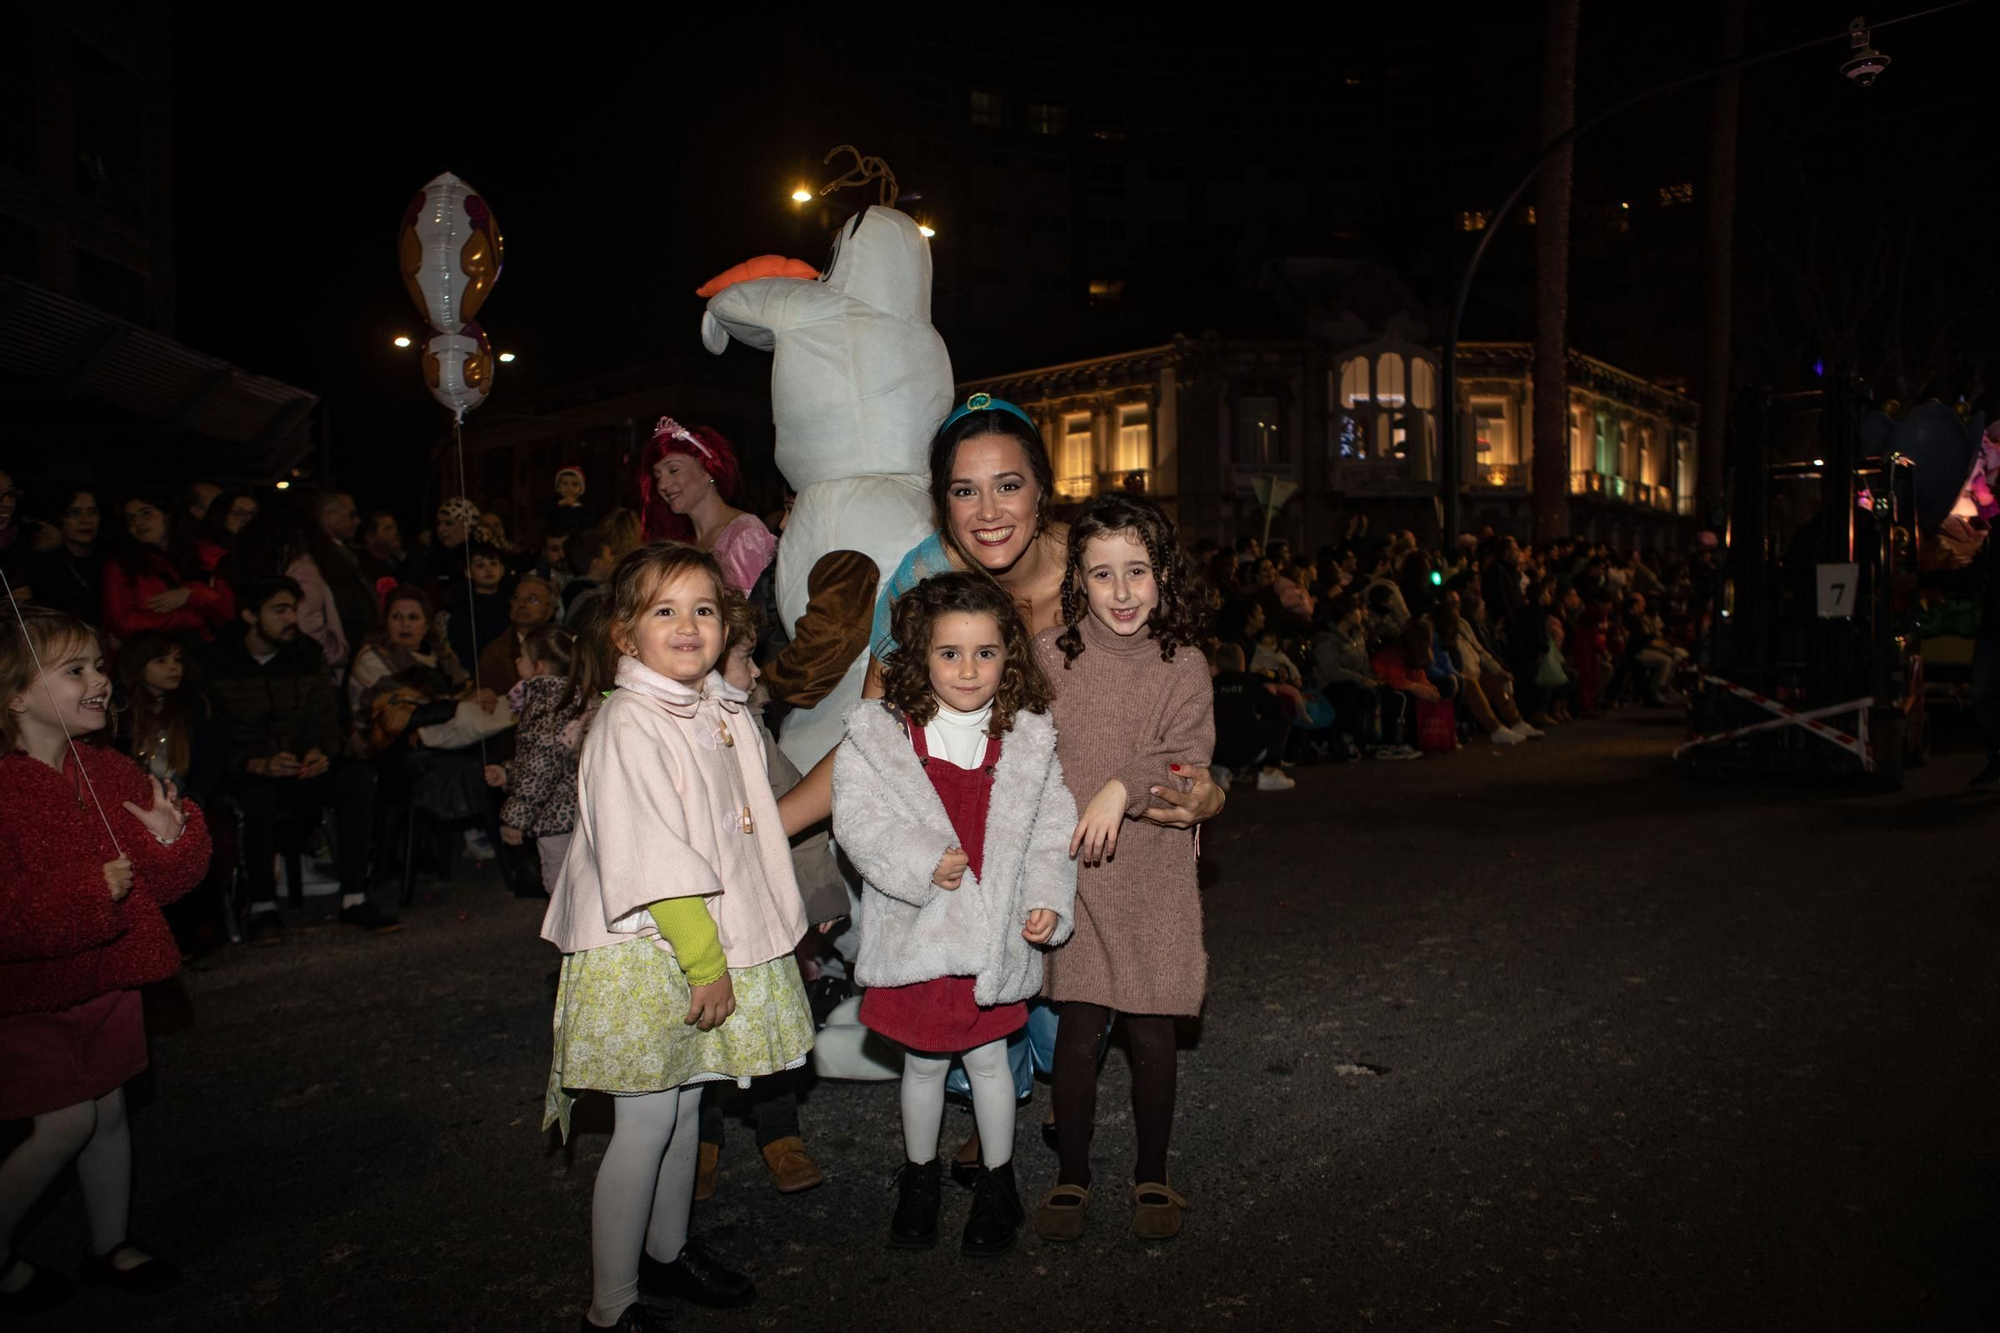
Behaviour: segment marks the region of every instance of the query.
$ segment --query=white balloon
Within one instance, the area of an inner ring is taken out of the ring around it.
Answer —
[[[425,345],[424,370],[426,383],[434,397],[462,420],[466,412],[484,402],[492,387],[496,361],[478,325],[473,323],[462,333],[433,333]]]
[[[483,198],[468,184],[447,171],[426,184],[406,211],[399,238],[399,262],[408,291],[431,327],[446,333],[460,333],[475,317],[501,272],[503,247],[496,220]]]

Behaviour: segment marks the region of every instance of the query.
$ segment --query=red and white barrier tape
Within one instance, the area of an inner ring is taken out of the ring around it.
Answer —
[[[1857,755],[1861,760],[1864,771],[1873,772],[1875,765],[1868,734],[1868,711],[1875,703],[1873,696],[1804,712],[1792,709],[1745,687],[1707,673],[1702,673],[1701,680],[1777,715],[1774,719],[1723,732],[1695,737],[1678,747],[1672,756],[1677,759],[1688,750],[1703,745],[1737,738],[1748,734],[1797,726]],[[1850,734],[1828,725],[1820,719],[1858,713],[1857,734]]]

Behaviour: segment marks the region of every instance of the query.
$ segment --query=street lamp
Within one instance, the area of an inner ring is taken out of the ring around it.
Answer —
[[[921,235],[927,239],[935,236],[936,232],[934,228],[926,223],[918,223],[918,229]]]
[[[804,204],[810,202],[814,197],[813,193],[804,185],[800,185],[791,192],[790,198],[796,203]]]
[[[1854,52],[1841,66],[1842,74],[1862,86],[1869,86],[1891,61],[1873,48],[1870,29],[1859,17],[1842,30],[1754,56],[1734,58],[1690,74],[1679,76],[1620,100],[1556,137],[1541,151],[1483,228],[1456,291],[1443,352],[1441,395],[1442,404],[1440,478],[1444,540],[1452,540],[1458,531],[1462,461],[1458,453],[1457,364],[1462,324],[1474,277],[1500,226],[1549,160],[1584,134],[1629,107],[1655,97],[1727,73],[1829,43],[1847,41]],[[1961,7],[1972,0],[1952,0],[1874,25],[1876,29]]]
[[[406,349],[412,345],[412,339],[406,335],[398,335],[393,340],[393,345],[399,349]]]
[[[498,354],[498,360],[503,363],[512,363],[517,359],[515,353],[509,351]]]

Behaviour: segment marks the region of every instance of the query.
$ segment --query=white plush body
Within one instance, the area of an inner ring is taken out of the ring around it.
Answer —
[[[911,219],[895,209],[871,206],[843,227],[832,261],[819,281],[777,277],[737,282],[710,299],[703,323],[703,344],[719,355],[731,338],[773,353],[772,392],[778,466],[798,495],[778,552],[775,577],[779,609],[789,628],[807,607],[807,580],[816,563],[830,551],[853,550],[871,557],[885,579],[903,556],[934,529],[927,477],[929,439],[951,407],[954,390],[949,354],[929,319],[932,270],[927,242]],[[866,669],[866,653],[856,659],[840,685],[813,708],[793,710],[784,720],[779,744],[803,772],[841,740],[844,710],[858,699]]]
[[[1020,713],[1003,741],[990,798],[983,850],[983,877],[966,871],[957,890],[943,890],[931,881],[939,858],[960,841],[898,715],[872,699],[854,705],[834,767],[834,835],[864,879],[855,980],[863,986],[901,986],[949,976],[972,976],[976,1003],[992,1005],[1028,999],[1042,988],[1043,950],[1021,936],[1029,911],[1046,907],[1059,917],[1049,948],[1062,943],[1072,933],[1076,870],[1067,848],[1078,815],[1055,754],[1055,727],[1049,715]]]

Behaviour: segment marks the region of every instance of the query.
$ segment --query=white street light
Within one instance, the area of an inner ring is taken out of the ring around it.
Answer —
[[[498,360],[503,363],[511,363],[516,360],[516,354],[510,351],[499,353]]]
[[[393,340],[393,344],[396,348],[405,349],[412,345],[412,339],[406,335],[398,335]]]
[[[793,201],[801,204],[811,201],[814,197],[811,191],[806,187],[802,185],[794,189],[790,196]]]

